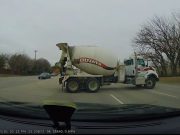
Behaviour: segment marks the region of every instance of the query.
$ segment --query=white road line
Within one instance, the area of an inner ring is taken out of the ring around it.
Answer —
[[[154,93],[167,96],[175,98],[177,98],[177,96],[172,95],[165,93],[154,91],[150,91],[153,93]]]
[[[125,104],[121,101],[116,97],[112,94],[109,95],[121,104]]]

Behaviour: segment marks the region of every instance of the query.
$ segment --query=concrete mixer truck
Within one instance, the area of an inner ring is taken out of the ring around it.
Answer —
[[[83,89],[87,90],[90,92],[97,92],[100,88],[102,86],[107,84],[116,83],[132,84],[139,87],[143,86],[148,89],[152,89],[155,87],[156,83],[159,79],[158,75],[153,67],[149,67],[149,66],[145,64],[144,58],[135,54],[124,60],[124,63],[122,63],[117,59],[115,55],[110,53],[110,51],[104,48],[95,46],[70,46],[66,43],[59,43],[55,45],[62,51],[61,56],[59,63],[61,75],[59,79],[59,83],[62,84],[62,88],[65,87],[68,92],[78,92],[78,90]],[[80,70],[80,72],[77,71]]]

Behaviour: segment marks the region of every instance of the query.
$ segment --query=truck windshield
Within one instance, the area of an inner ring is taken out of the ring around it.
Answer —
[[[144,68],[145,64],[145,63],[143,59],[137,59],[137,64],[143,66]]]

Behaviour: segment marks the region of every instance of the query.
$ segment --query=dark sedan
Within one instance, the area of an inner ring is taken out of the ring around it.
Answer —
[[[47,73],[41,73],[38,77],[38,79],[47,79],[51,78],[51,74]]]

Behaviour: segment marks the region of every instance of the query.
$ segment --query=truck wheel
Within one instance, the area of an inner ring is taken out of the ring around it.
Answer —
[[[69,79],[67,82],[66,86],[66,90],[69,92],[74,93],[78,91],[79,89],[79,82],[75,79]]]
[[[100,86],[100,85],[99,81],[95,78],[92,78],[88,79],[86,84],[87,86],[88,91],[91,92],[97,92],[99,90]]]
[[[145,81],[145,88],[149,89],[153,89],[155,87],[156,83],[155,79],[151,77],[149,78]]]

